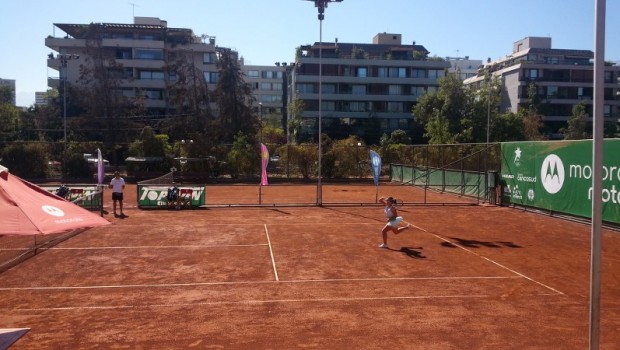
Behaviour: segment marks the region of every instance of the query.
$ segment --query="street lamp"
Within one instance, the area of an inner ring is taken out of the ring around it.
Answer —
[[[319,46],[319,87],[318,102],[319,100],[318,109],[319,109],[318,114],[318,168],[317,195],[317,205],[322,206],[322,176],[321,172],[322,152],[321,138],[322,132],[322,22],[324,18],[324,11],[330,2],[341,2],[344,0],[306,0],[309,1],[313,1],[318,11],[318,16],[320,33]]]
[[[79,59],[79,55],[71,54],[59,54],[55,57],[60,60],[61,65],[61,69],[59,73],[63,81],[63,141],[64,145],[63,152],[63,168],[62,170],[63,178],[66,171],[66,165],[67,143],[67,97],[66,91],[67,79],[67,67],[68,61],[75,59]]]

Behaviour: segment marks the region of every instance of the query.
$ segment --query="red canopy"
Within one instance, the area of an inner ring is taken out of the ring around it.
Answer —
[[[60,233],[78,229],[89,228],[111,224],[107,220],[77,205],[70,202],[16,176],[9,173],[7,168],[0,166],[0,235],[27,235]]]

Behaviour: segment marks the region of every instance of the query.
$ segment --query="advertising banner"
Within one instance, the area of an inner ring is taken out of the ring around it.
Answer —
[[[269,160],[269,153],[267,147],[263,144],[261,142],[260,146],[261,154],[261,180],[260,185],[263,186],[267,186],[268,184],[267,167]]]
[[[169,187],[165,186],[160,186],[138,185],[138,208],[148,208],[165,207],[169,204],[166,198]],[[178,186],[179,190],[186,189],[192,189],[191,198],[191,207],[199,207],[205,204],[205,186]]]
[[[379,185],[379,181],[381,172],[381,159],[377,152],[370,150],[369,154],[373,175],[374,184],[377,186]]]
[[[592,140],[587,140],[574,141],[510,142],[501,144],[502,160],[501,178],[503,187],[502,202],[523,205],[590,218],[592,209]],[[605,139],[604,143],[603,164],[603,220],[620,224],[620,139]]]

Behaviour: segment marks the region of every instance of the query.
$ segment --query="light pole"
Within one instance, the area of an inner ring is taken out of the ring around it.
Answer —
[[[259,141],[262,145],[262,137],[263,119],[263,113],[262,102],[259,102]]]
[[[63,151],[62,176],[64,181],[64,176],[67,170],[66,166],[67,144],[67,96],[66,92],[67,78],[67,65],[69,60],[75,59],[79,59],[79,55],[71,54],[59,54],[55,57],[60,60],[61,65],[61,69],[59,73],[62,79],[63,83],[63,144],[64,142]]]
[[[487,149],[489,147],[490,137],[490,125],[491,105],[491,77],[489,74],[487,88],[488,89],[487,104],[487,126],[486,141],[486,145]]]
[[[322,22],[324,18],[324,11],[330,2],[341,2],[344,0],[306,0],[309,1],[313,1],[318,10],[319,28],[319,72],[318,113],[318,170],[317,193],[317,205],[322,206],[322,176],[321,172],[322,152],[321,138],[322,132]]]

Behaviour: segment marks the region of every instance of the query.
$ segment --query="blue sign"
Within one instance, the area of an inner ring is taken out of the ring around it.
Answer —
[[[370,150],[370,158],[371,166],[373,173],[374,182],[377,187],[379,184],[379,180],[381,172],[381,159],[379,155],[379,154],[372,150]]]

